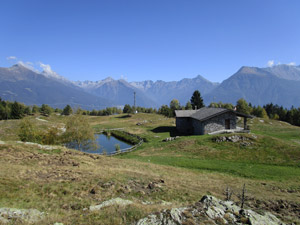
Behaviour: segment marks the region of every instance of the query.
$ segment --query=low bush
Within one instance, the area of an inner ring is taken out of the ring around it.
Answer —
[[[37,130],[30,120],[28,118],[24,118],[20,123],[18,133],[18,135],[21,141],[26,142],[38,142],[38,140],[40,140],[39,136],[40,136],[37,131]]]

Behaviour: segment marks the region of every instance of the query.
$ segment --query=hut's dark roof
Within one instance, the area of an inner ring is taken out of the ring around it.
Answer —
[[[252,118],[252,116],[240,113],[229,109],[221,108],[216,108],[204,107],[197,110],[175,110],[176,117],[189,117],[197,120],[202,121],[206,120],[221,114],[228,112],[232,112],[236,114],[238,116],[250,118]]]
[[[191,117],[196,111],[197,110],[175,110],[176,117]]]

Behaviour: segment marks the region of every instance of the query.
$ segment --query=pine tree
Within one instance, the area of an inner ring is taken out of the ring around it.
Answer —
[[[67,105],[63,110],[62,115],[66,115],[67,116],[71,114],[72,114],[73,111],[70,105]]]
[[[126,104],[123,109],[123,113],[129,113],[127,114],[132,113],[133,113],[133,111],[132,107],[128,104]]]
[[[199,91],[198,90],[194,91],[194,92],[191,98],[191,102],[193,109],[199,109],[205,106],[203,102],[203,100]]]
[[[11,118],[14,119],[19,119],[23,117],[24,106],[19,103],[15,101],[11,106]]]

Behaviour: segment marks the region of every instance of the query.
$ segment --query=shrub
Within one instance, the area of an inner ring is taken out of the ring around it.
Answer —
[[[28,142],[35,142],[39,140],[40,139],[36,128],[33,124],[28,118],[25,118],[20,122],[18,131],[18,135],[21,141]]]
[[[92,148],[96,149],[97,147],[93,128],[89,125],[87,118],[81,115],[76,115],[68,117],[66,124],[66,130],[62,137],[63,143],[67,144],[68,147],[79,149],[79,148],[88,149]]]
[[[42,138],[42,142],[43,144],[52,145],[56,145],[61,143],[61,139],[60,130],[56,127],[52,127],[45,133],[44,134]]]

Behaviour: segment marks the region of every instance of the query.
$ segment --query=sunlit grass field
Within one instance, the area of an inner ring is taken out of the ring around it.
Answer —
[[[0,121],[0,140],[6,143],[0,145],[0,207],[34,208],[48,213],[42,224],[52,224],[57,221],[67,224],[101,224],[130,224],[152,212],[167,208],[182,206],[198,201],[203,195],[208,193],[224,199],[224,189],[230,186],[237,194],[246,183],[247,195],[253,198],[266,201],[277,200],[300,202],[300,128],[278,121],[255,118],[249,122],[251,129],[251,134],[242,134],[252,143],[248,146],[244,146],[239,142],[225,142],[217,143],[212,140],[217,136],[182,136],[176,132],[174,119],[155,114],[139,114],[131,115],[124,114],[111,116],[96,117],[88,116],[89,122],[97,131],[107,129],[120,128],[144,138],[145,142],[135,151],[115,156],[101,156],[87,155],[75,150],[71,150],[58,146],[51,150],[42,149],[37,146],[25,145],[17,142],[18,120]],[[115,197],[133,200],[134,204],[128,207],[113,206],[96,213],[87,211],[83,209]],[[46,129],[51,126],[63,125],[66,118],[57,114],[49,117],[33,116],[29,119],[41,129]],[[144,190],[148,183],[162,178],[166,183],[160,190],[147,193],[141,193],[137,187]],[[100,183],[113,182],[114,186],[107,189],[101,187]],[[165,138],[179,135],[175,141],[163,142]],[[168,206],[160,204],[163,201],[171,202]],[[149,205],[142,204],[143,202],[153,202]],[[130,187],[128,192],[125,186]],[[95,193],[90,193],[93,188]],[[225,134],[229,136],[234,134]]]

